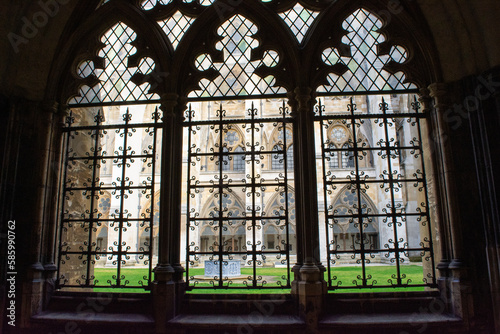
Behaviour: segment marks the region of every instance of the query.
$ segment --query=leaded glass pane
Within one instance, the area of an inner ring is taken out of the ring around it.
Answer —
[[[215,0],[198,0],[200,4],[203,6],[209,6],[215,2]],[[197,0],[183,0],[184,3],[193,3],[197,1]]]
[[[209,68],[213,68],[219,72],[220,76],[213,81],[202,79],[199,84],[202,90],[191,92],[190,97],[221,97],[261,95],[282,93],[283,94],[287,91],[279,87],[274,87],[275,78],[271,76],[261,78],[253,72],[260,66],[275,67],[279,60],[279,56],[277,52],[273,50],[266,51],[262,59],[255,61],[251,60],[251,51],[260,44],[255,37],[258,31],[257,26],[241,15],[235,15],[220,26],[217,33],[223,38],[216,45],[217,50],[221,50],[224,55],[224,63],[214,63],[209,54],[202,54],[197,57],[195,61],[195,65],[198,70],[203,71]]]
[[[101,40],[105,46],[99,51],[98,56],[104,60],[104,69],[96,68],[93,61],[84,61],[80,63],[77,69],[77,73],[82,79],[91,76],[99,80],[99,84],[92,87],[86,86],[81,87],[80,91],[80,95],[69,101],[69,105],[82,104],[95,104],[105,102],[140,101],[144,101],[158,99],[158,95],[149,93],[149,84],[146,83],[140,86],[135,85],[131,80],[132,76],[137,73],[144,74],[149,74],[154,70],[155,64],[151,58],[143,58],[138,67],[128,67],[128,58],[136,53],[136,49],[132,44],[136,38],[136,33],[128,26],[120,22],[115,25],[102,36]]]
[[[191,17],[184,15],[178,11],[167,19],[157,22],[167,35],[175,51],[182,38],[189,28],[195,19]]]
[[[280,16],[284,21],[290,29],[292,33],[297,39],[300,44],[307,32],[319,13],[307,9],[300,5],[298,2],[293,8],[287,11],[280,14]]]
[[[158,4],[166,5],[172,2],[172,0],[146,0],[142,2],[141,7],[144,10],[150,10],[150,9],[154,8],[155,5]]]
[[[343,37],[342,42],[350,46],[351,53],[351,57],[341,57],[337,49],[331,48],[324,50],[322,57],[323,61],[328,65],[333,65],[340,63],[347,66],[348,71],[341,76],[330,74],[328,77],[329,84],[319,88],[318,92],[354,92],[385,91],[413,89],[417,87],[410,83],[405,83],[405,75],[401,72],[391,74],[382,68],[391,61],[402,63],[408,59],[407,51],[401,46],[394,46],[388,55],[377,55],[377,46],[381,43],[385,41],[385,37],[378,32],[383,23],[378,17],[364,9],[359,9],[347,18],[343,23],[343,27],[348,33]]]

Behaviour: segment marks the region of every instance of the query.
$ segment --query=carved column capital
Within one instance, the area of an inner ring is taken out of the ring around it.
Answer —
[[[293,99],[294,107],[293,109],[298,113],[307,113],[312,110],[311,103],[315,103],[315,99],[316,95],[311,88],[307,87],[297,87],[292,94],[289,94],[289,98]]]
[[[442,110],[447,108],[448,105],[449,107],[450,102],[449,89],[448,85],[443,83],[434,83],[428,86],[428,88],[429,96],[434,99],[436,107],[438,110]]]
[[[50,113],[56,114],[60,112],[59,104],[58,102],[50,100],[45,100],[47,101],[42,101],[40,104],[43,111]]]
[[[163,118],[168,117],[175,117],[175,108],[179,103],[179,95],[175,93],[166,93],[162,95],[160,100],[161,102],[160,108],[163,112]]]
[[[444,83],[442,83],[436,82],[429,85],[427,89],[429,91],[429,95],[433,97],[437,97],[445,95],[448,93],[448,85]]]

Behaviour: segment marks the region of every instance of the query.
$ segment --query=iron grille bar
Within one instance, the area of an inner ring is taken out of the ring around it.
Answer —
[[[258,220],[275,219],[275,220],[286,219],[287,216],[277,215],[279,216],[263,216],[248,218],[245,217],[247,216],[239,217],[236,219],[233,217],[222,217],[223,220],[231,221],[234,220],[246,220],[250,221],[254,220]],[[191,221],[195,222],[198,221],[212,221],[215,219],[213,218],[201,218],[191,217]]]
[[[369,91],[361,90],[355,91],[333,92],[317,92],[317,96],[320,97],[347,96],[357,96],[361,95],[365,96],[384,95],[409,94],[418,94],[420,90],[416,89],[398,89],[394,90],[383,90]]]
[[[251,95],[223,96],[197,97],[188,97],[188,102],[220,101],[237,100],[246,100],[269,99],[287,99],[287,93],[277,93],[275,94],[255,94]],[[317,92],[317,97],[349,96],[366,95],[380,95],[380,93],[388,95],[401,94],[419,94],[419,89],[409,89],[407,90],[385,90],[381,92],[379,91],[360,91],[338,92]],[[69,107],[77,107],[81,108],[92,107],[120,106],[135,105],[158,104],[162,101],[159,99],[148,99],[150,100],[132,101],[119,101],[109,102],[87,103],[73,103],[69,104]]]
[[[421,150],[421,146],[420,145],[418,146],[392,146],[392,150],[390,151],[399,150],[410,150],[412,149],[417,150],[415,149]],[[352,149],[346,148],[333,148],[335,149],[330,148],[326,148],[324,149],[325,153],[334,152],[348,152],[352,151]],[[384,150],[380,147],[364,147],[358,150],[365,151],[379,151]]]
[[[315,115],[316,120],[350,120],[354,119],[358,120],[371,119],[380,119],[384,120],[389,119],[402,119],[411,118],[422,119],[427,118],[427,115],[420,113],[400,113],[370,114],[366,114],[358,113],[360,114],[353,113],[349,114],[341,113],[336,114],[326,115]]]
[[[97,186],[95,187],[67,187],[67,190],[76,191],[86,191],[105,190],[115,190],[118,188],[114,187]],[[151,185],[149,186],[124,186],[120,189],[127,190],[149,190],[155,188]]]
[[[348,179],[345,181],[326,181],[325,184],[328,185],[332,185],[341,184],[345,185],[354,184],[392,184],[407,183],[416,182],[420,183],[424,181],[424,179],[422,178],[417,178],[413,179],[375,179],[371,180],[367,179],[361,180],[352,179]],[[347,176],[351,176],[353,175],[349,175]]]
[[[137,129],[139,128],[143,128],[145,129],[158,126],[158,124],[150,123],[134,123],[130,124],[121,124],[99,125],[99,129],[104,130],[120,130],[132,126]],[[73,132],[78,131],[87,130],[90,128],[87,126],[73,126],[71,127],[72,128],[68,127],[63,128],[63,132],[69,132],[69,131]]]
[[[424,212],[414,213],[406,213],[398,214],[399,217],[415,216],[418,217],[426,216],[427,214],[425,211]],[[383,217],[387,218],[388,217],[392,217],[392,214],[387,215],[381,214],[362,214],[363,217],[368,218],[372,218]],[[352,216],[353,215],[326,214],[327,218],[351,218]]]
[[[222,189],[243,188],[269,187],[276,186],[280,187],[286,185],[283,183],[263,183],[249,182],[251,183],[239,184],[224,184],[219,187]],[[211,183],[211,184],[206,186],[195,184],[192,185],[191,188],[194,189],[216,188],[219,186],[216,186]]]
[[[61,213],[60,220],[63,221],[65,215],[66,201],[65,201],[67,194],[66,183],[68,172],[67,165],[68,167],[68,159],[70,151],[70,141],[71,137],[70,133],[63,133],[65,137],[64,144],[64,158],[63,171],[62,194]],[[64,284],[68,281],[61,273],[61,265],[63,262],[62,256],[63,248],[63,240],[62,236],[64,227],[63,224],[60,224],[59,234],[58,239],[59,239],[58,246],[58,258],[57,275],[56,286],[59,287]],[[73,115],[71,110],[69,115],[66,119],[65,123],[67,128],[71,127],[74,120]]]
[[[277,152],[275,151],[270,151],[266,150],[260,151],[255,150],[253,151],[248,151],[236,152],[232,151],[228,152],[224,152],[224,156],[241,155],[246,155],[251,156],[257,154],[257,153],[261,155],[268,154],[273,154]],[[192,156],[197,157],[195,156],[205,157],[209,156],[213,156],[213,153],[192,153]]]

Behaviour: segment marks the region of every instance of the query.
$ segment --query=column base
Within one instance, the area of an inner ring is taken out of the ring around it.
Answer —
[[[299,273],[300,275],[300,280],[296,284],[297,297],[299,305],[299,314],[304,321],[308,324],[308,328],[314,331],[317,329],[318,323],[322,313],[327,285],[324,279],[324,271],[322,266],[313,264],[305,264],[300,267]]]
[[[43,303],[44,279],[43,273],[44,269],[41,263],[34,263],[28,270],[28,276],[26,281],[22,280],[19,275],[13,276],[16,287],[16,295],[19,291],[23,291],[22,296],[16,296],[17,298],[22,297],[22,304],[16,301],[16,305],[21,305],[21,307],[16,307],[16,312],[18,316],[16,320],[16,326],[23,328],[28,326],[31,316],[38,314],[42,311]],[[18,289],[19,284],[23,284],[24,289]]]
[[[167,322],[175,317],[176,311],[175,303],[176,298],[175,287],[175,283],[171,281],[166,283],[159,283],[155,281],[152,285],[152,290],[154,310],[154,315],[156,327],[156,333],[167,333]]]

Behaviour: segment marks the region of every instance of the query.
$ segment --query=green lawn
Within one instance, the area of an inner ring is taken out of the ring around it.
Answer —
[[[354,266],[336,267],[331,269],[331,275],[332,285],[343,287],[340,289],[331,290],[330,292],[353,292],[357,293],[366,292],[422,291],[425,287],[410,287],[413,285],[422,283],[423,271],[421,266],[417,265],[406,265],[401,267],[401,274],[407,275],[402,284],[409,284],[410,286],[406,288],[379,288],[375,289],[345,288],[348,287],[353,287],[363,282],[357,277],[363,273],[360,266]],[[278,283],[286,284],[286,280],[281,277],[286,274],[286,268],[257,268],[257,275],[262,277],[257,284],[261,285],[264,280],[268,283],[264,286],[278,287],[278,289],[246,289],[243,280],[234,280],[230,287],[237,289],[213,289],[210,280],[203,279],[204,272],[204,268],[194,268],[189,271],[190,277],[195,276],[197,281],[197,288],[190,291],[193,293],[289,293],[290,289],[280,289]],[[110,282],[117,284],[113,276],[117,274],[114,268],[96,268],[94,274],[97,281],[96,286],[102,287],[94,290],[105,292],[118,292],[143,293],[148,292],[142,288],[135,289],[129,288],[110,288]],[[396,266],[371,266],[367,268],[366,274],[372,276],[367,283],[374,286],[390,285],[389,280],[396,282],[391,276],[397,274]],[[127,286],[136,286],[147,283],[148,269],[124,268],[121,274],[125,276],[125,280],[128,280]],[[252,268],[242,268],[242,276],[251,276],[253,272]],[[328,280],[328,276],[325,272],[325,280]]]
[[[361,292],[359,288],[351,289],[345,289],[345,287],[354,287],[362,284],[362,268],[359,266],[348,266],[331,269],[331,280],[333,286],[339,286],[343,288],[335,290],[337,292]],[[397,280],[392,277],[397,277],[397,266],[368,266],[366,270],[367,285],[380,286],[397,284]],[[400,274],[403,278],[401,284],[415,285],[423,283],[423,271],[422,266],[416,265],[405,265],[400,267]],[[387,287],[389,288],[367,289],[360,289],[364,292],[371,291],[383,292],[402,291],[424,291],[425,287],[413,287],[397,288]],[[327,274],[324,279],[328,280]],[[371,274],[371,278],[367,277]]]

